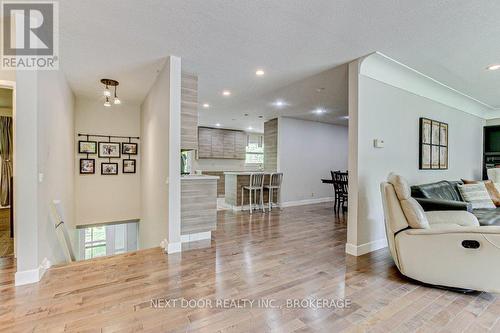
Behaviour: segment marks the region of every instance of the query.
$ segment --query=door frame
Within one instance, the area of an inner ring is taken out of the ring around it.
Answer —
[[[8,80],[0,80],[0,88],[7,89],[12,89],[12,113],[13,135],[13,142],[12,163],[12,175],[15,182],[16,164],[16,121],[16,82]],[[14,236],[14,258],[17,258],[17,233],[16,220],[13,207],[11,207],[11,214],[13,214]]]

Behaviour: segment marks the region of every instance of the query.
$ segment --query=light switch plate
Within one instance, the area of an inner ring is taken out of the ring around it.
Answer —
[[[374,147],[377,148],[384,148],[384,140],[382,139],[374,139]]]

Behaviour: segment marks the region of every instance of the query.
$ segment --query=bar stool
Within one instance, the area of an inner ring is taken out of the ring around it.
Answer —
[[[272,210],[273,198],[274,191],[277,191],[277,203],[276,203],[281,209],[281,186],[283,175],[283,173],[271,173],[269,179],[269,185],[265,185],[265,188],[268,189],[269,194],[268,195],[268,201],[269,199],[268,206],[270,212]]]
[[[253,203],[252,200],[252,193],[254,194],[255,202],[257,198],[257,191],[260,191],[260,204],[262,208],[263,212],[265,212],[265,209],[263,201],[264,176],[264,173],[250,173],[250,181],[248,186],[242,186],[241,193],[241,206],[243,206],[244,198],[244,191],[247,190],[249,191],[249,200],[250,214],[252,214]]]

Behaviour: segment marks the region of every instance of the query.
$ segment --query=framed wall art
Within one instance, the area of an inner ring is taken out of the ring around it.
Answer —
[[[117,175],[118,173],[118,163],[112,163],[106,162],[108,163],[101,163],[101,175]]]
[[[78,152],[81,154],[97,154],[97,142],[95,141],[79,141],[79,148]]]
[[[123,162],[122,168],[122,172],[125,174],[135,174],[136,172],[136,160],[134,159],[124,159]]]
[[[121,143],[115,142],[99,142],[99,155],[97,155],[101,158],[119,158],[121,157],[120,144]]]
[[[94,174],[95,172],[95,159],[80,159],[80,174]]]
[[[122,144],[122,154],[125,155],[137,155],[138,153],[138,144],[136,143],[131,143],[125,142],[123,143]]]
[[[419,142],[419,170],[444,170],[448,169],[448,124],[438,121],[425,118],[420,118],[420,124],[419,131],[420,129]]]

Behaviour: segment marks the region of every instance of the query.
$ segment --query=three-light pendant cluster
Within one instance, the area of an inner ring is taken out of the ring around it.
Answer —
[[[110,107],[112,106],[111,101],[112,99],[113,104],[117,105],[121,104],[121,102],[117,95],[117,87],[119,84],[119,82],[115,80],[109,79],[101,79],[101,83],[105,85],[105,89],[103,90],[103,94],[105,98],[104,106],[106,107]],[[114,86],[114,97],[112,97],[112,93],[110,87],[113,88]]]

